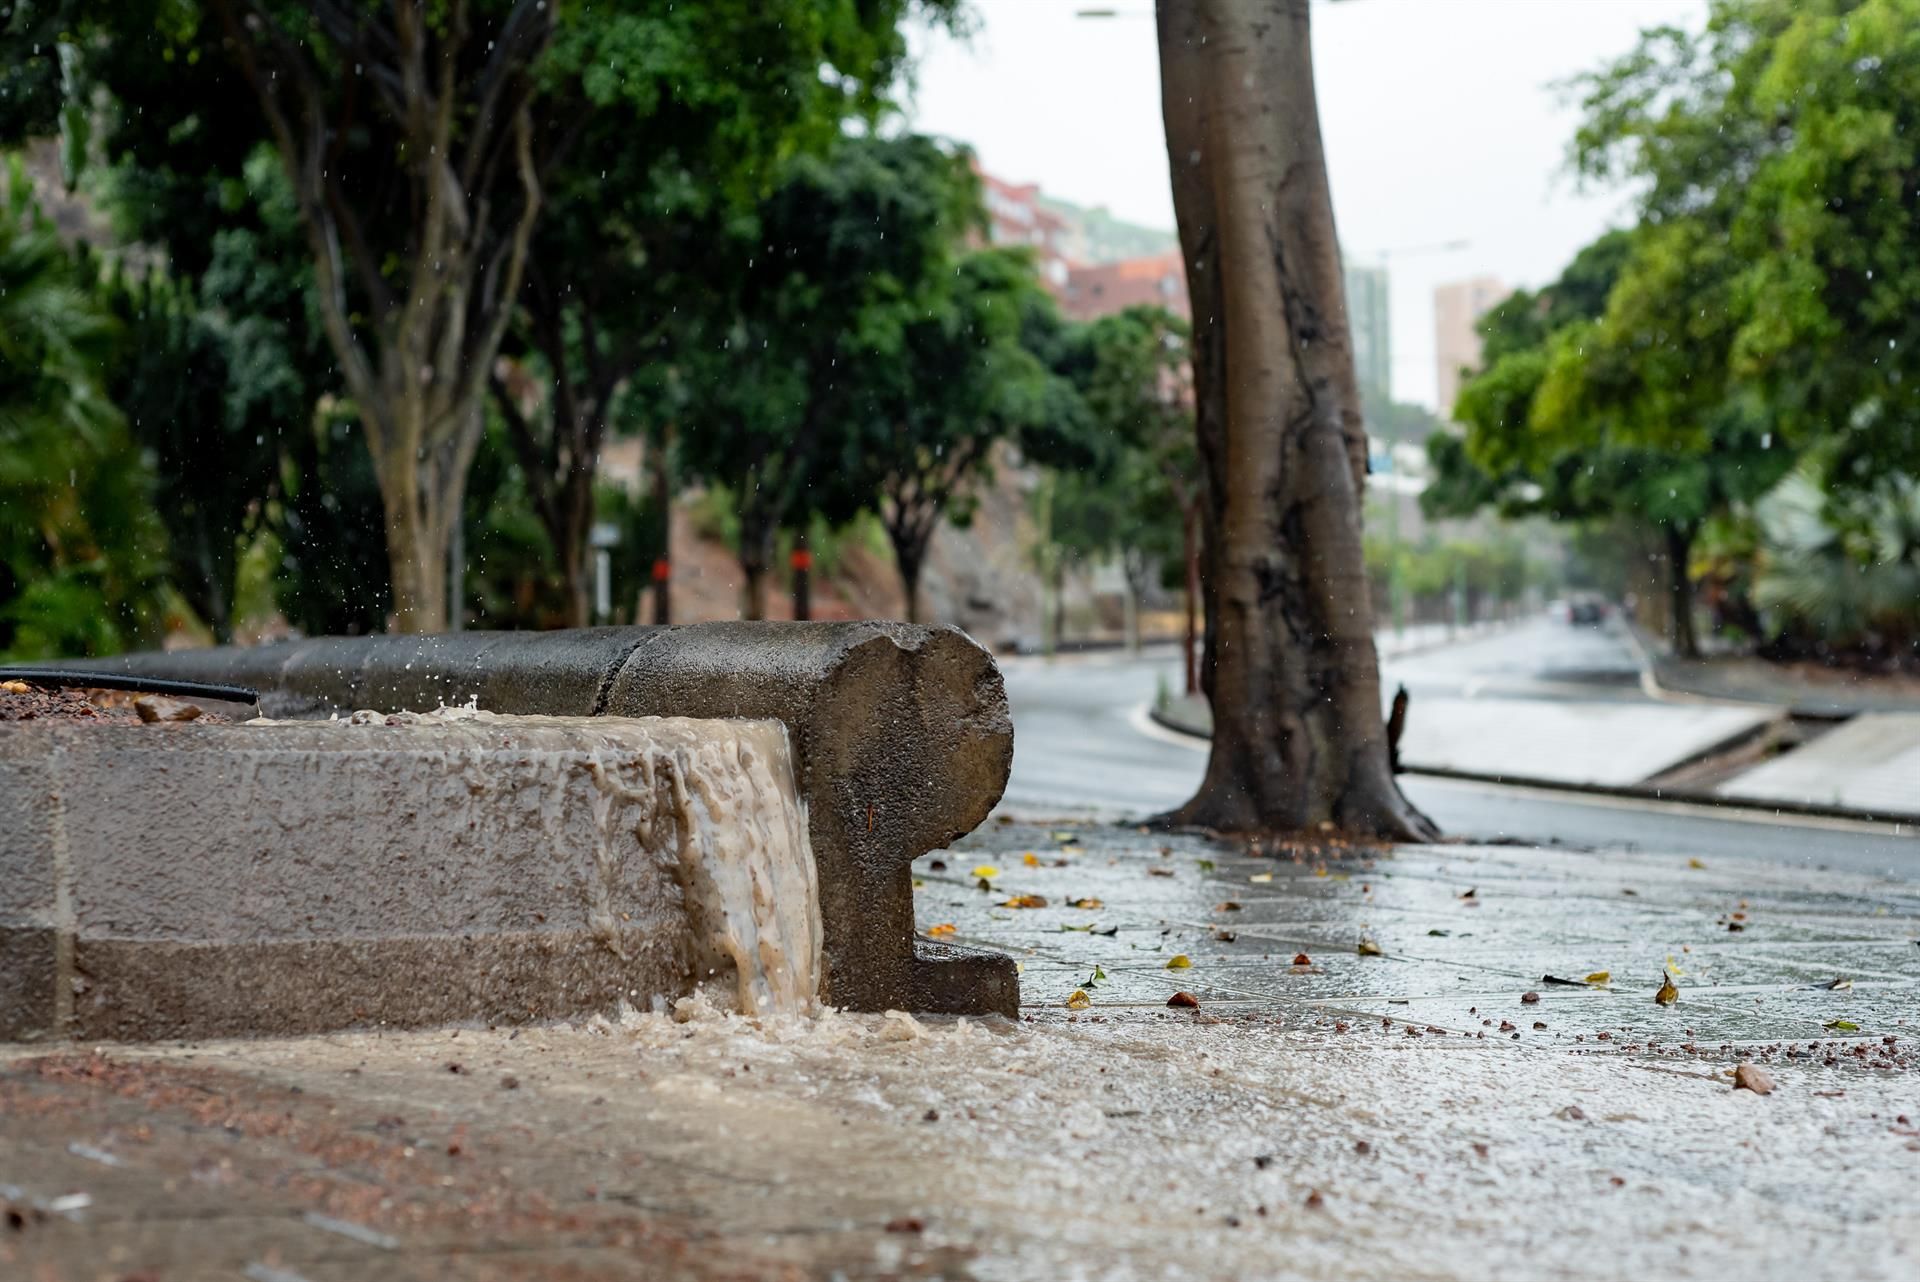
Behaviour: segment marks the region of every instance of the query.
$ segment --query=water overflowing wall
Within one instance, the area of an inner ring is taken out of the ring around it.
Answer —
[[[333,720],[207,725],[11,728],[0,740],[0,784],[22,807],[16,840],[0,841],[0,968],[10,984],[0,1001],[0,1036],[147,1037],[554,1018],[674,999],[697,991],[750,1015],[816,1010],[823,977],[819,880],[785,725],[773,720],[514,716],[445,708],[429,714],[364,712]]]

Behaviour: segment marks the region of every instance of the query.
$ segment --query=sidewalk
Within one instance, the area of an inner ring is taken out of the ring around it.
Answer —
[[[1027,1005],[1020,1024],[841,1015],[749,1023],[705,1008],[558,1026],[165,1047],[10,1051],[0,1058],[0,1190],[19,1226],[0,1236],[0,1275],[56,1279],[139,1274],[343,1282],[361,1278],[1536,1279],[1908,1278],[1920,1264],[1914,1024],[1920,1009],[1920,895],[1912,886],[1759,866],[1694,867],[1685,857],[1433,846],[1300,864],[1121,829],[993,826],[919,865],[921,927],[1021,957]],[[1728,1073],[1747,1062],[1772,1076],[1771,1094],[1733,1089]],[[1663,972],[1680,990],[1670,1008],[1653,1001]],[[1003,907],[1020,894],[1044,897],[1046,908]]]

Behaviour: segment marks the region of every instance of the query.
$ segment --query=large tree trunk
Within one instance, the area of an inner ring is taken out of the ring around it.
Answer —
[[[1366,454],[1312,74],[1307,0],[1160,0],[1159,15],[1164,110],[1175,206],[1191,294],[1198,442],[1205,488],[1204,549],[1209,625],[1204,680],[1215,716],[1208,771],[1197,795],[1167,820],[1229,831],[1302,830],[1328,823],[1350,832],[1399,839],[1431,839],[1436,827],[1401,795],[1389,768],[1361,534]]]
[[[1670,639],[1675,656],[1683,658],[1698,658],[1699,650],[1694,620],[1693,599],[1690,570],[1692,531],[1675,522],[1669,522],[1664,528],[1668,565]]]

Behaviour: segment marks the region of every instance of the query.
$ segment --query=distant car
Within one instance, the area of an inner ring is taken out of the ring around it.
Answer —
[[[1573,599],[1567,606],[1566,621],[1573,626],[1601,626],[1608,616],[1608,605],[1598,597],[1584,596]]]

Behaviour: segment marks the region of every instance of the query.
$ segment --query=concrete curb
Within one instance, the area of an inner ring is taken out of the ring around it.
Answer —
[[[1865,824],[1887,825],[1911,832],[1920,821],[1912,814],[1861,810],[1817,804],[1767,801],[1690,790],[1568,782],[1518,774],[1502,774],[1402,765],[1401,774],[1530,789],[1536,791],[1648,801],[1671,802],[1731,812],[1856,821]],[[1210,742],[1210,735],[1148,704],[1147,715],[1158,727],[1200,742]],[[1725,743],[1698,753],[1690,761],[1725,748]]]
[[[1014,1015],[1018,1005],[1017,973],[1010,958],[914,940],[911,861],[949,844],[985,820],[1005,788],[1012,758],[1012,724],[1001,677],[989,653],[957,629],[866,623],[717,623],[674,627],[324,639],[267,647],[133,655],[64,667],[253,686],[266,716],[309,717],[367,709],[386,712],[477,702],[482,709],[508,714],[655,716],[776,720],[787,726],[819,875],[824,933],[823,1001],[849,1009]]]

